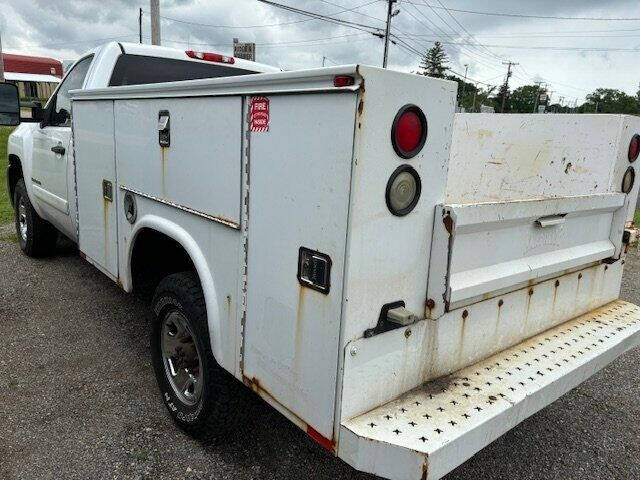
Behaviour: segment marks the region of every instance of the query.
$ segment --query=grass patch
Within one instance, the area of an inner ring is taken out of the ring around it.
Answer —
[[[0,225],[10,223],[13,219],[13,210],[9,199],[9,195],[7,191],[7,182],[6,178],[7,172],[7,141],[9,135],[13,129],[13,127],[0,127]]]
[[[634,224],[637,226],[635,227],[640,227],[640,209],[639,209],[635,211],[634,218]]]
[[[6,235],[0,234],[0,242],[18,243],[18,237],[17,235],[15,232],[7,234]]]
[[[18,382],[17,379],[13,378],[10,378],[7,383],[9,389],[14,389],[18,386]]]

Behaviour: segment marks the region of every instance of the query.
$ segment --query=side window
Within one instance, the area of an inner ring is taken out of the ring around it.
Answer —
[[[69,91],[82,88],[86,75],[94,56],[88,56],[77,63],[65,78],[59,88],[53,101],[53,110],[51,114],[51,119],[49,124],[53,126],[69,126],[71,122],[71,103],[69,95]]]

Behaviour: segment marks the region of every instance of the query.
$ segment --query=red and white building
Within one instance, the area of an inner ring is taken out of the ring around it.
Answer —
[[[17,84],[20,94],[21,99],[28,100],[45,100],[49,98],[61,80],[63,73],[63,67],[61,61],[50,58],[4,53],[2,56],[4,68],[4,73],[5,81]]]

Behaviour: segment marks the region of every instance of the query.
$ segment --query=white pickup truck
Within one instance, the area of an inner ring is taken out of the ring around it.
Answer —
[[[237,416],[225,371],[244,383],[328,450],[358,469],[393,479],[439,478],[530,415],[558,398],[640,341],[640,308],[617,299],[638,187],[634,167],[640,151],[640,118],[616,115],[527,115],[455,114],[455,83],[358,65],[281,73],[251,64],[243,69],[261,74],[109,87],[121,60],[139,46],[110,46],[74,66],[47,108],[42,126],[22,125],[9,139],[9,178],[22,250],[31,255],[50,251],[53,226],[78,242],[81,255],[128,291],[153,291],[152,359],[162,397],[176,424],[194,435],[219,438]],[[0,88],[0,120],[18,123],[17,98],[8,84]],[[50,127],[60,110],[62,90],[66,101],[65,125],[72,124],[72,140],[50,141],[61,126]],[[201,53],[198,65],[244,66],[225,57]],[[89,74],[69,91],[69,81],[81,70]],[[150,50],[131,61],[132,68],[154,53]],[[102,85],[90,80],[101,71]]]

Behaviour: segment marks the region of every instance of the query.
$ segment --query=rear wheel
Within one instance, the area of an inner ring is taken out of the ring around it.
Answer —
[[[33,257],[39,257],[49,255],[53,250],[57,240],[57,232],[53,226],[48,222],[40,218],[30,202],[23,179],[20,179],[16,184],[14,192],[15,224],[19,243],[21,248],[26,255]]]
[[[216,363],[211,350],[204,297],[199,281],[194,273],[184,272],[170,275],[162,280],[156,290],[153,300],[153,308],[156,316],[152,323],[150,340],[153,366],[164,403],[176,423],[188,433],[202,440],[213,441],[228,432],[231,416],[229,410],[233,395],[231,391],[236,381]]]

